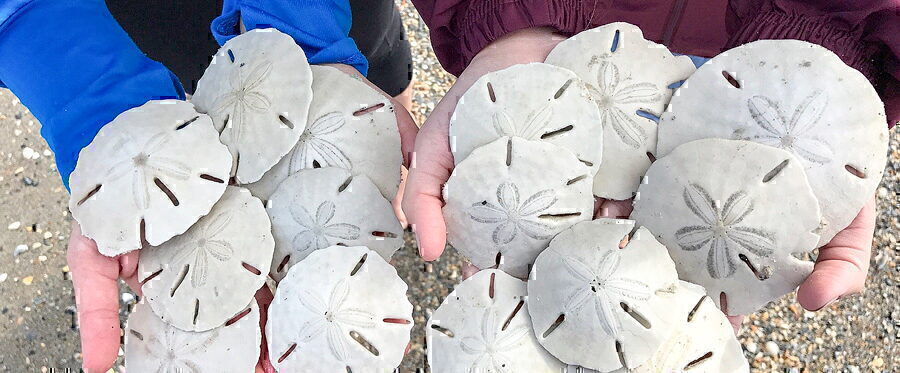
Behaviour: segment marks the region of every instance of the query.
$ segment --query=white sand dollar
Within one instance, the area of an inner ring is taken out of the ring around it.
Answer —
[[[242,309],[264,283],[270,267],[274,245],[269,220],[261,201],[251,195],[246,189],[229,186],[222,198],[213,208],[208,215],[202,218],[185,233],[176,237],[160,246],[144,248],[141,252],[138,276],[144,296],[155,312],[164,321],[184,330],[203,331],[218,327]]]
[[[538,339],[549,352],[564,362],[602,371],[636,367],[648,361],[674,327],[673,316],[668,306],[672,301],[674,289],[678,280],[675,266],[663,245],[645,228],[635,229],[635,222],[629,220],[599,219],[577,224],[559,234],[536,260],[528,285],[528,307]],[[627,244],[620,249],[622,241],[627,239]]]
[[[386,260],[390,260],[392,256],[403,244],[403,230],[394,213],[390,202],[383,197],[373,183],[364,175],[353,176],[350,171],[339,168],[330,167],[302,170],[288,177],[271,196],[267,210],[272,222],[272,229],[275,239],[275,254],[272,260],[271,275],[276,281],[282,279],[291,267],[305,258],[314,251],[335,245],[350,246],[366,246],[375,251]]]
[[[603,151],[603,131],[598,110],[584,84],[574,73],[565,69],[542,63],[520,64],[486,74],[477,80],[461,97],[449,124],[450,141],[456,165],[462,162],[475,149],[504,136],[516,136],[531,140],[547,141],[571,151],[583,162],[591,167],[592,176],[601,164]]]
[[[106,256],[114,256],[141,248],[143,239],[152,245],[158,245],[185,231],[202,216],[207,214],[225,190],[231,159],[227,149],[218,141],[216,132],[209,117],[197,112],[190,103],[176,100],[150,101],[139,107],[126,111],[102,128],[92,142],[80,152],[78,163],[70,178],[71,195],[68,207],[80,225],[84,235],[96,241],[99,251]]]
[[[282,181],[299,170],[317,167],[338,167],[348,169],[355,175],[364,175],[373,181],[385,198],[391,199],[397,194],[400,178],[400,169],[403,161],[400,146],[400,138],[394,109],[389,99],[357,78],[332,67],[324,66],[311,66],[313,77],[313,97],[306,128],[294,148],[257,182],[246,186],[256,196],[266,201]]]
[[[412,323],[412,306],[406,296],[407,286],[394,269],[375,252],[364,247],[333,247],[313,253],[292,268],[279,285],[269,311],[266,332],[269,350],[273,365],[279,372],[375,372],[390,371],[399,366],[410,338]]]
[[[251,300],[245,307],[223,326],[204,332],[194,332],[181,330],[159,319],[145,302],[138,303],[129,316],[125,332],[125,363],[129,372],[213,372],[244,373],[253,371],[259,358],[262,333],[259,326],[259,310],[255,300]]]
[[[450,244],[477,267],[488,268],[499,264],[499,268],[516,277],[525,278],[533,261],[557,233],[578,222],[591,219],[593,204],[590,169],[567,150],[546,142],[526,140],[518,137],[504,137],[477,149],[455,168],[443,191],[445,205],[443,209]]]
[[[654,163],[647,173],[648,183],[640,186],[631,217],[656,235],[667,247],[676,264],[681,279],[704,286],[713,300],[729,315],[750,314],[773,300],[793,291],[811,272],[813,265],[792,255],[813,251],[819,238],[817,232],[821,218],[817,202],[807,181],[801,162],[788,151],[743,140],[705,139],[686,143]]]
[[[200,111],[210,115],[223,143],[227,145],[234,157],[232,173],[238,183],[251,183],[256,181],[294,147],[306,127],[308,111],[312,94],[311,89],[312,75],[304,53],[291,37],[274,29],[255,29],[230,40],[222,46],[199,81],[192,101]]]
[[[802,162],[821,209],[825,224],[818,246],[828,243],[836,233],[844,229],[872,197],[881,178],[886,159],[888,139],[884,106],[875,90],[862,74],[843,63],[837,55],[820,46],[796,40],[764,40],[747,44],[727,51],[706,62],[677,92],[665,114],[661,117],[657,156],[664,156],[681,144],[701,138],[720,138],[749,140],[791,151]]]
[[[600,166],[594,181],[593,191],[596,196],[619,200],[631,198],[636,191],[644,173],[651,163],[648,153],[654,151],[656,146],[657,124],[653,118],[658,118],[664,110],[674,90],[668,86],[685,79],[696,69],[688,56],[675,56],[663,45],[646,40],[638,27],[627,23],[617,22],[584,31],[558,44],[550,53],[544,62],[570,69],[586,82],[587,89],[599,110],[604,130],[603,143],[604,161]]]

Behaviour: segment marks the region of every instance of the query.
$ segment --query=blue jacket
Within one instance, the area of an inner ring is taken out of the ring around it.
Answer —
[[[41,133],[55,154],[58,169],[64,183],[68,188],[68,179],[75,166],[79,151],[90,143],[101,127],[123,112],[153,99],[172,98],[185,99],[184,91],[179,81],[168,69],[144,55],[109,13],[103,0],[0,0],[0,81],[14,93],[42,124]],[[368,63],[348,35],[351,24],[349,0],[225,0],[223,14],[212,22],[211,30],[220,44],[237,35],[239,16],[248,29],[273,27],[291,36],[305,51],[310,63],[341,63],[352,65],[365,75]]]

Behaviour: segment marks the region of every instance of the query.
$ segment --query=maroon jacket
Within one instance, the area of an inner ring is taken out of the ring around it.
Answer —
[[[844,62],[862,72],[874,85],[885,103],[889,125],[900,122],[900,17],[900,0],[669,0],[413,0],[417,9],[431,29],[432,44],[441,63],[451,73],[459,75],[478,52],[492,41],[509,32],[525,28],[547,26],[569,35],[610,22],[623,21],[638,25],[647,38],[666,45],[675,52],[706,57],[714,56],[723,50],[759,39],[799,39],[819,44],[835,52]]]

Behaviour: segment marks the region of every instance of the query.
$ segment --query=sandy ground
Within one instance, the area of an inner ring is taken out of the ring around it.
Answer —
[[[0,92],[0,371],[17,372],[47,371],[51,368],[78,368],[80,364],[78,329],[74,319],[74,299],[65,261],[65,247],[71,219],[66,207],[67,195],[55,170],[53,158],[39,134],[40,125],[8,90]],[[878,191],[878,221],[872,267],[865,292],[842,300],[816,313],[802,310],[791,295],[749,318],[745,323],[740,339],[755,372],[900,372],[900,270],[897,265],[900,210],[898,179],[900,167],[900,134],[892,131],[890,157],[882,184]],[[451,249],[438,261],[426,264],[417,257],[414,243],[408,234],[407,245],[394,258],[400,274],[410,285],[410,297],[415,305],[415,323],[412,350],[403,363],[402,371],[414,371],[425,366],[424,336],[421,328],[428,316],[460,280],[461,258]],[[454,80],[441,68],[430,49],[425,26],[406,2],[402,0],[404,19],[416,57],[415,117],[421,123]],[[123,323],[134,297],[123,287]]]

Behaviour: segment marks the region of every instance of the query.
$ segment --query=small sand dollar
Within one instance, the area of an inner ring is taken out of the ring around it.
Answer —
[[[462,282],[445,298],[441,305],[432,315],[426,328],[429,364],[433,372],[536,372],[559,373],[565,365],[548,353],[537,341],[528,314],[525,282],[498,270],[483,270]]]
[[[271,28],[253,30],[229,40],[219,50],[199,82],[192,100],[199,110],[210,115],[223,143],[227,145],[234,158],[232,173],[238,183],[251,183],[258,180],[296,145],[306,126],[311,97],[312,74],[303,51],[290,36]]]
[[[519,137],[503,137],[473,151],[469,157],[457,165],[443,190],[445,205],[443,209],[450,244],[477,267],[486,268],[499,265],[499,269],[519,278],[525,278],[533,261],[557,233],[578,222],[591,219],[593,203],[591,192],[591,170],[570,152],[551,143],[527,140]]]
[[[821,217],[816,199],[807,181],[801,161],[788,151],[744,140],[703,139],[685,144],[654,163],[647,173],[648,182],[640,186],[631,217],[656,235],[667,247],[676,264],[681,279],[704,286],[713,300],[729,315],[749,314],[795,289],[811,272],[813,263],[794,257],[816,248]]]
[[[373,183],[364,175],[355,176],[345,169],[329,167],[302,170],[290,176],[282,183],[271,197],[267,211],[271,219],[276,246],[271,268],[271,276],[276,280],[282,279],[291,267],[305,258],[314,251],[335,245],[348,246],[366,246],[375,251],[388,262],[403,243],[403,231],[389,201],[384,198]]]
[[[635,222],[628,220],[599,219],[577,224],[559,234],[536,260],[528,285],[528,307],[538,339],[547,350],[565,363],[602,371],[637,367],[649,360],[674,327],[674,316],[669,308],[678,279],[675,267],[664,246],[655,240],[652,234],[646,228],[636,228]]]
[[[255,300],[251,300],[245,307],[224,325],[208,331],[194,332],[181,330],[159,319],[145,302],[139,302],[129,316],[125,332],[125,365],[129,372],[221,372],[238,373],[253,372],[259,358],[262,335],[259,325],[259,310]]]
[[[665,114],[661,117],[657,157],[664,156],[681,144],[701,138],[742,139],[780,148],[795,154],[804,167],[822,212],[824,224],[817,247],[830,242],[835,234],[845,228],[872,197],[881,179],[886,159],[888,140],[884,105],[867,79],[856,70],[844,64],[838,56],[823,47],[798,40],[762,40],[731,49],[711,59],[698,69],[677,92]]]
[[[375,252],[364,247],[333,247],[313,253],[292,268],[279,285],[269,311],[266,332],[270,357],[275,368],[281,372],[359,372],[390,371],[399,366],[410,338],[412,323],[412,306],[406,296],[407,286],[394,269]]]
[[[84,235],[96,241],[99,251],[106,256],[114,256],[141,248],[143,239],[152,245],[158,245],[185,231],[202,216],[207,214],[225,190],[231,159],[227,149],[218,140],[210,118],[197,112],[190,103],[176,100],[151,101],[122,113],[101,129],[92,142],[80,152],[79,161],[70,177],[71,196],[68,207],[80,225]]]
[[[656,149],[657,121],[674,91],[670,86],[689,77],[696,68],[687,56],[675,56],[663,45],[646,40],[638,27],[627,23],[617,22],[584,31],[558,44],[547,57],[546,63],[569,69],[586,82],[586,87],[599,111],[604,131],[603,140],[603,159],[594,181],[593,191],[596,196],[619,200],[632,198],[651,161],[647,154]]]
[[[209,213],[186,232],[157,247],[147,247],[141,251],[138,279],[142,284],[142,291],[154,311],[164,321],[184,330],[203,331],[218,327],[242,309],[264,283],[271,263],[274,246],[269,220],[261,201],[251,195],[246,189],[229,186],[222,198]]]
[[[355,175],[364,175],[373,181],[385,198],[391,199],[397,194],[400,178],[400,169],[403,161],[400,149],[400,138],[394,109],[389,99],[357,78],[332,67],[324,66],[311,66],[313,77],[313,96],[307,126],[294,148],[257,182],[246,186],[259,198],[267,200],[282,181],[299,170],[320,167],[336,167],[348,169]]]
[[[584,84],[572,71],[542,63],[519,64],[486,74],[476,81],[460,99],[449,125],[450,142],[456,164],[462,162],[475,149],[504,136],[515,136],[530,140],[540,140],[549,142],[569,150],[590,167],[592,176],[601,164],[603,151],[603,131],[598,110]]]

